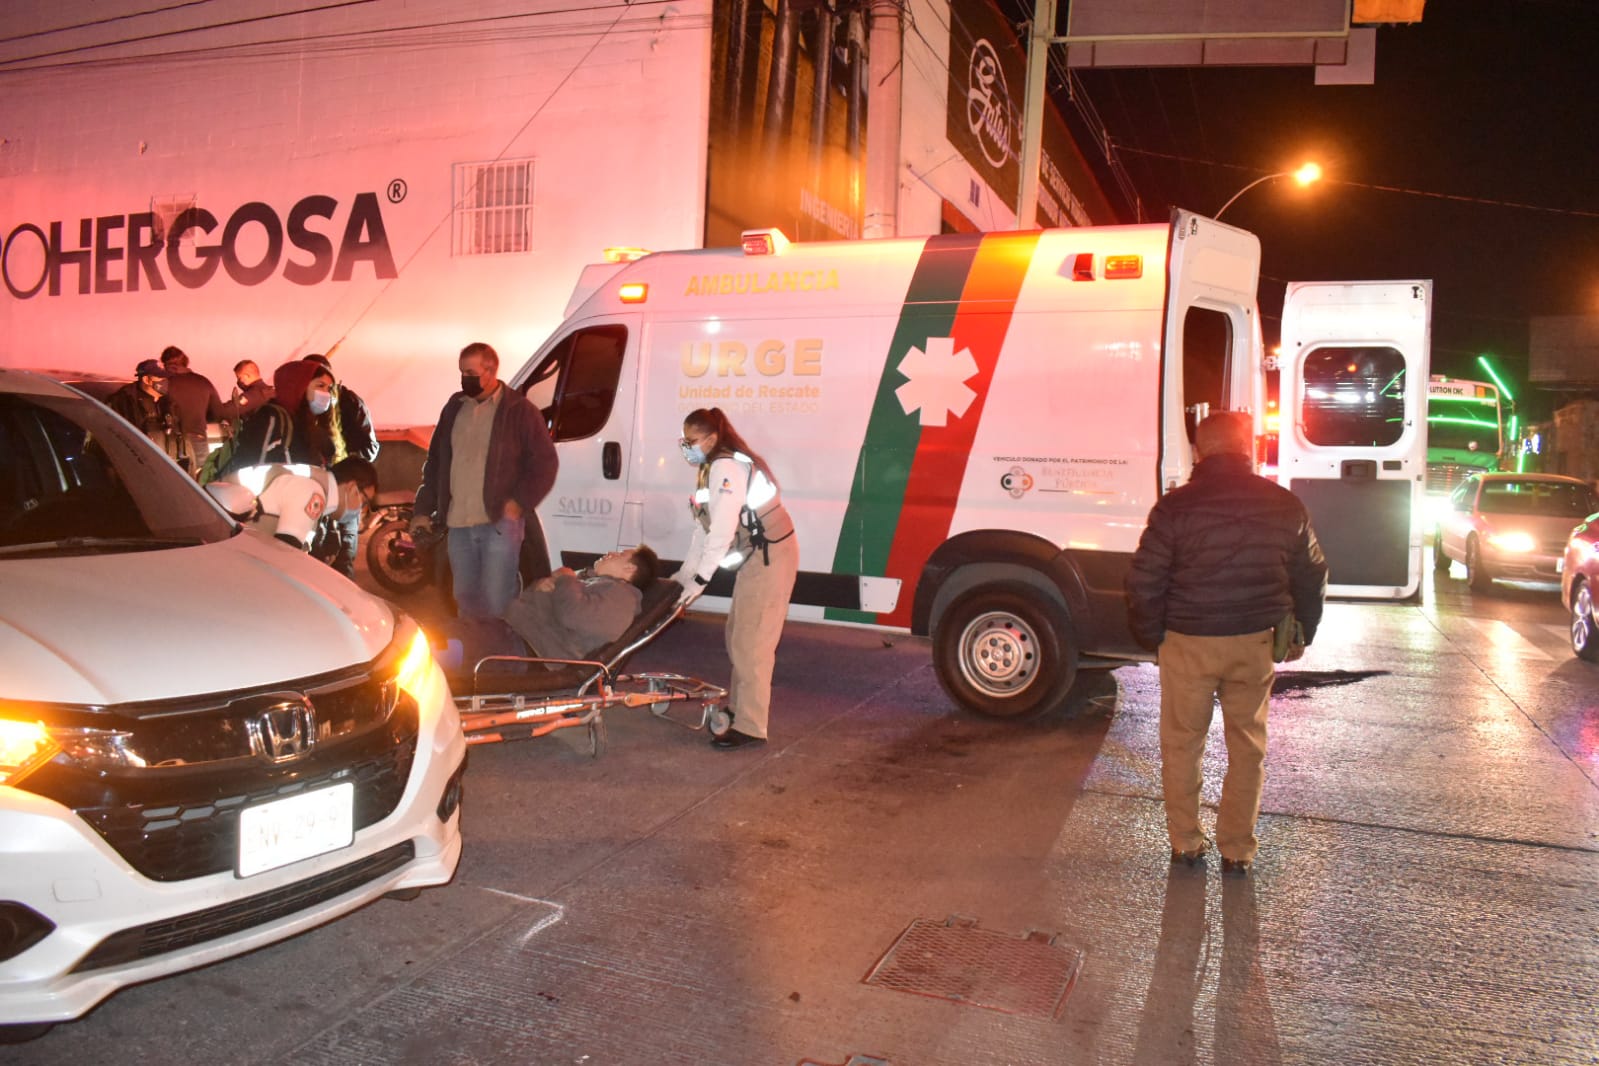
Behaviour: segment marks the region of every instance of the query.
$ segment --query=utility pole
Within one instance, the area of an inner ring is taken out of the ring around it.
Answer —
[[[1016,229],[1029,229],[1034,227],[1038,199],[1043,117],[1046,103],[1046,79],[1050,46],[1055,37],[1057,0],[1035,0],[1034,13],[1029,29],[1028,59],[1022,140],[1019,162],[1020,169],[1016,210]]]

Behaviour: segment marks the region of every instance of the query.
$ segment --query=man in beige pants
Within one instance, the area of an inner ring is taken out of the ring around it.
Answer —
[[[1126,581],[1131,626],[1141,645],[1156,649],[1160,673],[1162,780],[1172,861],[1196,865],[1210,846],[1199,819],[1203,756],[1215,701],[1221,701],[1228,763],[1215,825],[1224,873],[1246,874],[1259,849],[1255,830],[1263,787],[1269,699],[1274,676],[1273,629],[1290,613],[1303,626],[1304,640],[1288,653],[1295,659],[1314,636],[1322,614],[1327,568],[1303,503],[1290,492],[1254,473],[1252,423],[1247,414],[1223,411],[1202,421],[1195,431],[1196,464],[1188,484],[1166,494],[1152,509]]]

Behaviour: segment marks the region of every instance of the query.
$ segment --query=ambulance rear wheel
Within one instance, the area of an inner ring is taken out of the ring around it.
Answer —
[[[954,700],[972,711],[989,717],[1013,718],[1046,712],[1062,704],[1077,674],[1078,657],[1065,608],[1034,587],[1018,583],[1005,583],[977,588],[960,595],[943,613],[934,634],[934,664],[941,684]]]

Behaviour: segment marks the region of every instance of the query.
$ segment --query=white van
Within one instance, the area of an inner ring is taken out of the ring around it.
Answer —
[[[1185,482],[1192,464],[1191,426],[1212,409],[1258,409],[1262,378],[1255,304],[1260,245],[1253,235],[1203,217],[1178,212],[1169,224],[792,245],[774,230],[746,233],[742,248],[671,252],[586,269],[560,328],[511,382],[546,411],[561,456],[560,474],[540,513],[554,561],[578,566],[617,546],[648,543],[669,560],[689,544],[692,477],[676,447],[687,412],[717,405],[773,468],[798,529],[802,562],[789,617],[930,634],[938,675],[951,696],[971,710],[1002,717],[1058,705],[1080,666],[1109,666],[1142,656],[1128,633],[1121,582],[1149,511],[1163,489]],[[701,604],[728,592],[728,575],[720,575]]]
[[[237,955],[297,934],[393,892],[406,895],[451,880],[460,855],[459,806],[466,751],[460,720],[425,635],[412,620],[303,553],[241,527],[141,433],[88,396],[37,374],[0,370],[0,732],[0,1044],[18,1041],[83,1014],[118,988]]]

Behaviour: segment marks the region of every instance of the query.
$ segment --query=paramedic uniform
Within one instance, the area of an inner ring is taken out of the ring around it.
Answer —
[[[322,468],[303,465],[272,464],[238,471],[237,480],[256,493],[261,514],[250,524],[255,528],[284,540],[297,543],[309,552],[318,527],[332,500],[333,510],[338,511],[338,486],[331,472]]]
[[[735,731],[762,739],[766,738],[775,654],[798,569],[798,548],[793,523],[780,499],[777,486],[761,472],[747,456],[731,452],[700,465],[691,509],[697,522],[683,565],[674,577],[685,589],[704,588],[720,566],[737,570],[724,636],[731,667],[729,702]],[[746,506],[759,518],[764,531],[764,547],[753,544],[741,522],[741,513]]]

